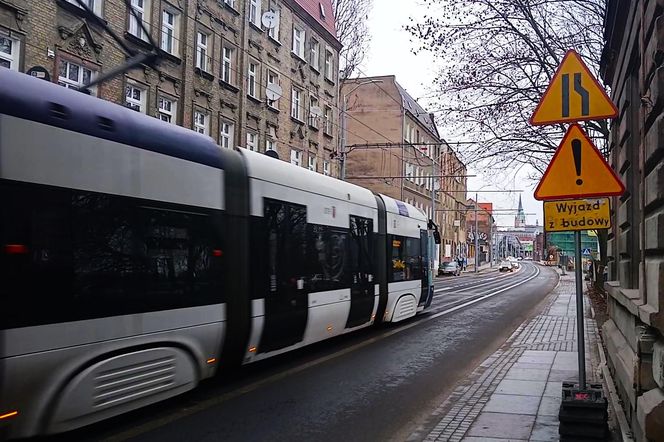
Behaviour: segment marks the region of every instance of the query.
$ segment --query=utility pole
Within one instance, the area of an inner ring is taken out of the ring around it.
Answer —
[[[344,94],[342,98],[341,123],[340,150],[340,180],[344,181],[346,173],[345,174],[346,164],[346,124],[347,116],[346,118],[347,106],[347,96]]]
[[[432,164],[431,183],[431,196],[432,218],[432,222],[437,225],[436,221],[435,200],[435,165],[434,154],[431,157]],[[433,236],[433,231],[431,232],[430,245],[431,243],[430,263],[432,274],[435,274],[435,260],[434,256],[436,248],[435,242]],[[441,176],[442,174],[442,166],[441,168]]]
[[[478,195],[476,192],[475,205],[475,233],[474,237],[475,249],[475,273],[478,273],[479,263],[478,245],[479,243],[478,239],[479,235],[478,228]]]

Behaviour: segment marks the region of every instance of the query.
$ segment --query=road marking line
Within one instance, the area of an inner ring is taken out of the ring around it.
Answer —
[[[354,351],[419,325],[430,321],[486,299],[490,298],[510,289],[526,283],[538,276],[540,272],[539,267],[534,266],[536,271],[533,275],[517,283],[472,300],[460,305],[432,315],[423,317],[415,322],[389,331],[347,348],[304,364],[273,375],[269,377],[213,398],[201,402],[191,407],[171,413],[171,416],[165,416],[154,421],[130,429],[102,440],[108,442],[122,441],[139,436],[148,432],[164,426],[172,422],[221,404],[229,400],[253,391],[262,386],[267,385],[294,374],[298,373]]]

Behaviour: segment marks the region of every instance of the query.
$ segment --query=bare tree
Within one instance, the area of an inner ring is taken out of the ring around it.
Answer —
[[[370,36],[367,25],[367,19],[373,5],[373,0],[332,0],[335,16],[338,37],[343,46],[340,55],[340,69],[342,78],[348,78],[355,72],[357,68],[362,62],[368,50],[370,40]]]
[[[426,16],[412,19],[408,28],[417,44],[414,52],[431,51],[440,64],[440,71],[433,85],[432,96],[440,106],[439,124],[454,137],[477,142],[459,148],[466,163],[482,161],[489,166],[499,164],[504,168],[526,163],[542,173],[564,133],[565,125],[532,127],[528,120],[567,50],[576,49],[592,70],[597,70],[603,45],[604,0],[423,0],[431,12]],[[604,139],[608,136],[607,122],[586,122],[590,135]]]

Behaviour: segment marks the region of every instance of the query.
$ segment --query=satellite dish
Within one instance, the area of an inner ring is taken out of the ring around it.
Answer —
[[[266,11],[262,16],[261,21],[263,25],[264,26],[269,29],[273,29],[278,25],[279,19],[279,15],[275,12],[270,11]]]
[[[318,106],[311,106],[309,112],[310,110],[310,114],[315,117],[319,117],[322,116],[322,109]]]
[[[282,97],[283,93],[282,87],[275,83],[271,83],[267,85],[266,90],[266,95],[267,99],[271,101],[275,101]]]

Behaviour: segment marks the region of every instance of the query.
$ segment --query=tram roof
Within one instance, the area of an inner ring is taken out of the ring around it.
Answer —
[[[193,131],[134,111],[123,106],[20,73],[5,69],[0,69],[0,114],[5,114],[125,144],[206,165],[218,168],[223,168],[221,149],[211,138]]]

